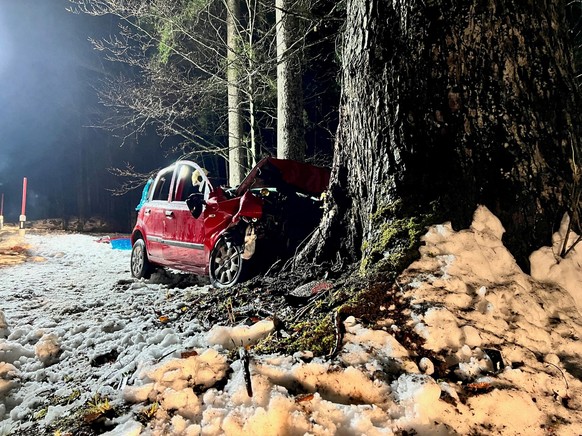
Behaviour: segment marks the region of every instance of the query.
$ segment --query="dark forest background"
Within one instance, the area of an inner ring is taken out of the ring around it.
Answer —
[[[23,176],[28,178],[27,220],[100,216],[111,222],[113,229],[126,231],[131,227],[132,211],[141,193],[133,192],[123,196],[113,196],[111,191],[119,182],[107,169],[123,162],[131,162],[138,168],[148,169],[155,165],[162,165],[172,158],[164,155],[155,137],[143,137],[138,141],[128,141],[124,147],[119,147],[119,141],[106,132],[89,127],[102,109],[98,103],[95,87],[108,68],[88,40],[88,36],[106,34],[114,24],[111,20],[71,14],[64,9],[70,4],[65,0],[36,1],[32,0],[7,1],[0,4],[0,128],[0,192],[4,193],[4,214],[6,222],[16,222],[20,213]]]
[[[108,109],[98,102],[98,90],[104,80],[121,72],[128,74],[125,66],[105,60],[102,53],[94,49],[88,38],[104,38],[116,32],[119,24],[113,16],[97,17],[66,11],[72,4],[67,0],[20,0],[0,3],[0,143],[0,193],[4,193],[4,215],[6,223],[17,222],[20,214],[23,177],[28,178],[28,192],[26,214],[28,221],[52,218],[86,220],[93,217],[103,218],[108,223],[111,231],[129,232],[135,220],[135,208],[141,195],[140,187],[119,195],[119,189],[124,181],[109,169],[130,167],[137,173],[149,173],[170,164],[181,155],[175,150],[178,140],[172,137],[160,138],[152,127],[138,135],[130,135],[124,138],[102,129],[91,127],[99,124]],[[331,62],[315,62],[304,71],[304,88],[312,97],[305,100],[306,117],[316,119],[324,111],[327,118],[325,131],[318,126],[307,127],[305,136],[309,158],[316,155],[320,163],[330,163],[333,135],[337,121],[339,87],[335,79],[338,67],[335,61],[335,41],[331,38],[327,48]],[[207,155],[202,163],[213,170],[215,179],[226,178],[226,165],[220,160]],[[275,154],[275,124],[272,129],[261,132],[267,143],[264,153]]]

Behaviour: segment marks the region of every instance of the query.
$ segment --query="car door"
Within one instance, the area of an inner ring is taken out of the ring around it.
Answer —
[[[154,182],[149,199],[143,206],[143,229],[147,242],[148,255],[152,261],[159,263],[163,263],[164,236],[165,216],[166,209],[169,203],[169,197],[172,179],[174,171],[174,166],[172,166],[160,171]]]
[[[189,209],[186,201],[191,194],[200,194],[207,198],[211,188],[204,169],[189,161],[183,161],[178,163],[174,171],[174,181],[170,201],[166,207],[165,214],[164,248],[163,252],[165,263],[177,268],[200,273],[205,264],[204,253],[204,212],[196,219]]]

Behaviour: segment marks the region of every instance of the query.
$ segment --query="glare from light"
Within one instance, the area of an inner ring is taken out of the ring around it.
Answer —
[[[6,21],[6,17],[2,15],[2,11],[0,11],[0,78],[2,78],[3,74],[9,65],[11,60],[13,57],[13,48],[14,50],[12,39],[7,31]]]

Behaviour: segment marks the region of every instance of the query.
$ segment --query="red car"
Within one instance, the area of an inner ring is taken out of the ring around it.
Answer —
[[[180,161],[160,171],[147,192],[145,200],[140,206],[136,223],[132,235],[131,274],[137,278],[148,278],[156,267],[167,267],[209,276],[214,287],[229,287],[238,282],[244,270],[250,269],[250,261],[259,258],[263,266],[269,266],[278,258],[292,256],[298,246],[318,225],[322,213],[321,194],[327,189],[330,173],[328,169],[290,160],[282,160],[268,157],[260,161],[237,188],[225,188],[213,186],[204,169],[190,161]]]

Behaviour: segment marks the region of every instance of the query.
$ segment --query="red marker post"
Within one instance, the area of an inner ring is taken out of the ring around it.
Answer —
[[[27,180],[26,176],[23,180],[23,187],[22,204],[21,213],[19,221],[20,221],[20,227],[19,225],[20,230],[25,228],[26,217],[25,213],[26,209],[26,202],[27,184]]]
[[[1,194],[0,207],[0,231],[3,227],[4,221],[3,211],[4,199],[4,193]]]

